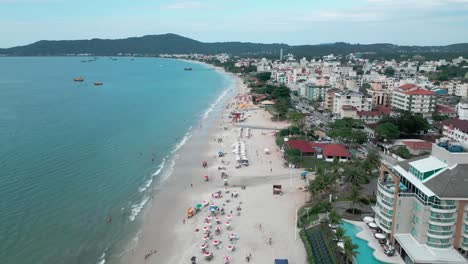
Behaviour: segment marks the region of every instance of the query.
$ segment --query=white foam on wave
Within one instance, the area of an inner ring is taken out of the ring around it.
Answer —
[[[170,162],[169,166],[163,175],[161,175],[160,180],[162,182],[168,179],[172,173],[175,167],[176,161],[176,160],[179,156],[178,155],[174,155]]]
[[[185,144],[191,136],[191,135],[190,131],[192,127],[191,126],[188,130],[188,131],[184,136],[180,142],[176,144],[174,148],[171,152],[171,154],[173,154],[178,150],[184,145],[185,145]]]
[[[205,112],[202,116],[202,120],[203,120],[207,119],[209,115],[222,100],[228,93],[230,89],[225,89],[221,94],[210,106]]]
[[[136,216],[140,213],[147,202],[148,202],[149,198],[148,196],[145,196],[141,202],[137,204],[133,204],[131,207],[131,213],[129,217],[129,220],[133,222],[136,218]]]
[[[166,159],[165,157],[160,164],[159,164],[157,169],[151,176],[144,184],[142,187],[139,187],[139,192],[143,192],[147,190],[151,185],[155,176],[159,175],[162,171],[165,165]]]
[[[106,262],[106,258],[105,260],[106,255],[106,251],[102,252],[104,253],[99,257],[97,264],[105,264]]]

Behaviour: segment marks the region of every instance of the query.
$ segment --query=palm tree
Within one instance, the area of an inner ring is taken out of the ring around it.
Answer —
[[[367,174],[368,175],[370,176],[375,169],[378,169],[381,163],[381,161],[380,154],[375,150],[370,150],[363,164]]]
[[[343,238],[344,236],[344,231],[342,227],[337,227],[336,230],[336,238],[339,240]]]
[[[362,183],[363,183],[366,178],[365,173],[363,170],[360,162],[354,162],[356,163],[350,165],[344,173],[346,173],[345,174],[344,178],[345,182],[352,184],[354,186],[358,186]]]
[[[353,186],[351,190],[350,199],[352,207],[352,212],[354,215],[355,211],[355,205],[358,203],[360,203],[360,196],[359,189],[355,186]]]
[[[340,223],[341,219],[341,217],[337,214],[335,210],[331,210],[328,216],[328,217],[331,224],[336,225]]]
[[[344,242],[344,253],[346,262],[344,263],[348,263],[351,261],[352,263],[352,259],[357,256],[358,252],[356,250],[359,246],[355,244],[353,244],[351,238],[347,237],[345,237]]]

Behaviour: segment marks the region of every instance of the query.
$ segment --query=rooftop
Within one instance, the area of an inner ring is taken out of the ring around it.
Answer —
[[[468,133],[468,120],[463,120],[456,118],[452,118],[454,119],[449,119],[442,122],[443,125],[447,126],[452,129],[456,128],[460,130],[465,133]]]
[[[432,144],[431,142],[423,141],[402,141],[402,143],[406,145],[408,148],[415,149],[432,149]]]
[[[415,89],[402,91],[402,93],[409,95],[432,95],[435,94],[431,91],[426,90],[421,88],[417,88]]]
[[[458,164],[451,168],[448,168],[441,173],[435,177],[429,178],[424,184],[429,188],[440,198],[449,198],[468,199],[468,180],[466,172],[468,171],[468,164]]]
[[[414,88],[418,87],[417,86],[413,84],[405,84],[398,87],[403,90],[408,90]]]
[[[395,237],[398,242],[415,263],[442,263],[451,264],[449,263],[457,264],[468,263],[468,261],[456,250],[452,247],[443,249],[437,249],[429,247],[424,244],[420,244],[412,235],[408,234],[395,234]]]
[[[447,167],[448,165],[440,160],[433,156],[429,156],[429,157],[410,162],[409,164],[415,168],[422,173],[438,169]]]

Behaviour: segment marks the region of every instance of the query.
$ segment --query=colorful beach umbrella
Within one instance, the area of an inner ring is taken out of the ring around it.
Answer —
[[[228,245],[227,247],[228,251],[233,251],[234,247],[233,245]]]
[[[230,226],[231,223],[228,221],[226,222],[225,223],[226,226]]]
[[[227,213],[226,218],[231,219],[232,216],[229,214],[228,215]]]
[[[207,248],[208,245],[205,243],[203,245],[202,243],[200,247],[202,248],[200,249],[203,249]]]
[[[203,240],[206,241],[209,239],[209,236],[205,236],[207,235],[203,236]]]
[[[198,209],[200,209],[202,206],[202,204],[196,204],[195,208],[196,207]]]
[[[204,254],[205,257],[208,257],[212,254],[210,252],[206,251]]]
[[[218,245],[219,244],[219,240],[214,240],[213,243],[214,245]]]

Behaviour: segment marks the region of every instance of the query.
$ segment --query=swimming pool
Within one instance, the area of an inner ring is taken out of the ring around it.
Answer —
[[[360,232],[362,230],[361,228],[350,223],[345,221],[342,221],[341,225],[344,230],[346,236],[348,236],[352,239],[353,243],[359,246],[360,247],[356,250],[360,253],[356,256],[356,259],[355,263],[359,264],[363,263],[370,264],[387,264],[387,263],[379,261],[373,256],[373,252],[374,250],[368,246],[367,241],[357,237],[356,234]]]

